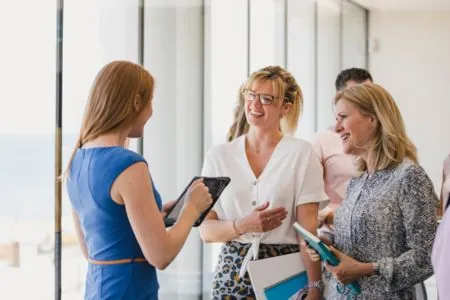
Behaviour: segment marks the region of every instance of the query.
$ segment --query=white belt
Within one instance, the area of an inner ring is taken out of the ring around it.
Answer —
[[[243,261],[240,269],[239,276],[241,278],[243,278],[247,272],[248,264],[251,260],[256,260],[258,259],[258,255],[260,243],[262,236],[262,235],[257,237],[253,236],[250,239],[251,245]]]

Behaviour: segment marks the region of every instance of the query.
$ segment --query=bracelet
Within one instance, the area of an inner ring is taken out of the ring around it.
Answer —
[[[238,236],[242,235],[242,233],[239,233],[236,227],[236,221],[238,220],[234,219],[233,222],[233,227],[235,234],[239,235]]]
[[[315,281],[308,283],[308,289],[315,288],[319,288],[317,289],[323,290],[325,286],[324,285],[323,281],[322,280],[319,280]]]

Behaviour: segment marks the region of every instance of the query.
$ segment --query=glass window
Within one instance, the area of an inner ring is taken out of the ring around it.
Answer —
[[[366,10],[352,3],[345,1],[342,7],[342,68],[345,69],[353,67],[357,67],[366,68],[366,60],[367,56],[366,51],[367,34],[366,21]]]
[[[315,5],[314,0],[304,0],[300,1],[294,0],[288,0],[287,3],[287,63],[287,68],[293,75],[302,89],[304,102],[303,111],[298,127],[296,135],[302,138],[309,139],[315,131],[315,59],[316,55],[315,50]]]
[[[203,0],[178,0],[174,1],[155,0],[146,2],[145,17],[145,43],[144,65],[154,75],[156,82],[153,104],[154,112],[144,131],[144,155],[148,162],[150,171],[156,187],[161,194],[163,201],[176,199],[193,177],[200,174],[203,157],[203,74]],[[177,259],[163,272],[158,272],[160,287],[159,299],[197,299],[201,295],[202,281],[202,244],[197,229],[193,229]]]
[[[56,1],[8,1],[0,10],[0,34],[2,41],[0,52],[0,64],[2,68],[0,79],[2,83],[0,101],[0,181],[2,196],[0,203],[0,278],[1,282],[0,299],[52,299],[54,291],[53,238],[54,234],[54,150],[56,42]],[[40,276],[35,276],[38,269]]]
[[[105,64],[115,60],[128,60],[137,62],[138,54],[138,0],[102,0],[98,1],[78,0],[65,1],[64,14],[63,96],[63,168],[65,168],[73,150],[74,145],[80,129],[82,117],[92,83],[97,73]],[[70,204],[64,185],[63,190],[62,245],[62,294],[64,299],[81,299],[84,292],[84,288],[87,263],[80,250],[74,230]]]
[[[334,124],[334,116],[332,108],[332,100],[335,94],[334,82],[336,77],[341,70],[341,55],[340,51],[341,47],[340,32],[340,16],[341,12],[340,1],[334,0],[317,0],[317,50],[317,77],[316,75],[317,85],[316,95],[317,103],[317,129],[322,130],[327,128]]]
[[[233,112],[237,99],[240,86],[246,80],[248,72],[248,1],[236,0],[210,0],[205,2],[205,85],[204,116],[204,153],[206,154],[211,147],[225,142],[228,130],[233,120]],[[205,299],[209,299],[212,282],[212,276],[217,260],[221,244],[204,244],[203,251],[203,291]],[[233,22],[230,21],[231,15]]]
[[[250,69],[250,73],[269,65],[277,65],[285,67],[286,63],[285,48],[285,30],[286,24],[285,19],[285,1],[267,0],[250,0],[250,33],[249,37],[250,47],[249,51]]]

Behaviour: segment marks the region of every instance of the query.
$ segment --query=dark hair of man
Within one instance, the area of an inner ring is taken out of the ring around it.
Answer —
[[[337,77],[335,83],[336,91],[339,91],[345,88],[348,81],[353,81],[358,83],[362,83],[368,80],[373,81],[371,74],[366,70],[361,68],[349,68],[351,69],[346,69],[340,72]]]

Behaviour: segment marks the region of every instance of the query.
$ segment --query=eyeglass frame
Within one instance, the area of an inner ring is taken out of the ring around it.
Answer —
[[[252,102],[258,99],[262,106],[263,105],[270,105],[274,103],[275,99],[283,97],[277,96],[261,93],[256,93],[253,91],[249,89],[243,89],[242,92],[243,97],[244,95],[244,99]],[[271,98],[270,102],[268,103],[263,103],[261,96],[266,96]],[[248,99],[248,94],[251,93],[254,95],[254,99]],[[287,102],[290,103],[290,102],[287,97],[282,98]]]

